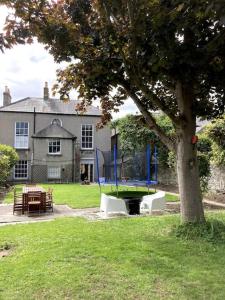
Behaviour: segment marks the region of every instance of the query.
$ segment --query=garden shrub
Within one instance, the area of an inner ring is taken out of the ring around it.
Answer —
[[[10,167],[9,158],[5,155],[0,155],[0,186],[4,184],[6,181],[10,173]]]
[[[208,182],[210,175],[210,159],[208,154],[204,153],[198,152],[197,159],[198,157],[199,169],[200,183],[202,192],[206,192],[208,189]]]
[[[10,146],[0,144],[0,186],[2,186],[6,182],[8,177],[10,174],[12,168],[16,163],[18,159],[18,156],[15,150]]]
[[[11,169],[16,163],[18,159],[18,155],[16,151],[13,147],[7,145],[1,144],[0,145],[0,154],[7,156],[9,160],[9,165]]]
[[[225,166],[225,114],[223,117],[215,119],[214,121],[207,126],[206,130],[206,134],[211,141],[212,143],[211,148],[211,152],[212,162],[217,166]]]

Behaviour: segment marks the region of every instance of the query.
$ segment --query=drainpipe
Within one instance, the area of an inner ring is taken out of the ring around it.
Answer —
[[[72,140],[72,182],[75,182],[75,175],[74,177],[75,173],[74,175],[75,169],[75,157],[74,159],[75,153],[75,147],[76,137],[73,137]]]
[[[34,178],[33,170],[34,156],[34,139],[32,136],[32,149],[31,164],[31,182],[33,182]],[[33,115],[33,136],[36,132],[36,110],[34,106]]]

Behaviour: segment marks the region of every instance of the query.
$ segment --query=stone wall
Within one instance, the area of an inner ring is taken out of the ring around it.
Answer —
[[[159,166],[158,171],[158,180],[159,184],[172,185],[178,186],[177,185],[177,175],[175,171],[173,169],[167,168],[164,166]]]
[[[210,191],[212,192],[225,191],[225,167],[219,167],[211,166],[211,172],[208,184],[209,190]],[[160,184],[171,185],[176,185],[177,187],[177,176],[176,172],[171,169],[163,167],[159,167],[158,174],[158,180]]]
[[[211,166],[211,172],[209,182],[209,190],[213,192],[224,191],[225,191],[225,167],[219,167]]]

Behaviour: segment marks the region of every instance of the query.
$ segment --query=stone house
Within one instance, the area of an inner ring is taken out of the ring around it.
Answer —
[[[105,126],[104,128],[97,130],[96,125],[100,121],[101,113],[99,108],[92,106],[88,107],[84,115],[77,112],[75,108],[78,101],[73,101],[65,102],[55,99],[49,97],[49,90],[46,82],[44,89],[44,93],[43,98],[35,98],[29,97],[12,103],[9,89],[6,87],[3,97],[3,105],[0,109],[0,143],[12,146],[15,148],[19,156],[19,160],[15,167],[9,179],[10,181],[23,182],[27,181],[34,182],[76,182],[86,179],[92,182],[96,180],[96,168],[95,149],[98,148],[103,151],[109,151],[111,146],[111,133],[109,127]],[[103,161],[100,160],[100,173],[102,170]]]

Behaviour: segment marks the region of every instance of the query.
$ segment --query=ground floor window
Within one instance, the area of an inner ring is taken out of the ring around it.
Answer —
[[[17,179],[27,179],[28,177],[28,162],[25,160],[19,160],[15,166],[14,171],[14,178]]]
[[[48,167],[48,179],[60,179],[61,177],[61,168],[59,167]]]
[[[80,172],[81,180],[82,181],[87,180],[91,182],[93,182],[93,164],[81,164]]]

